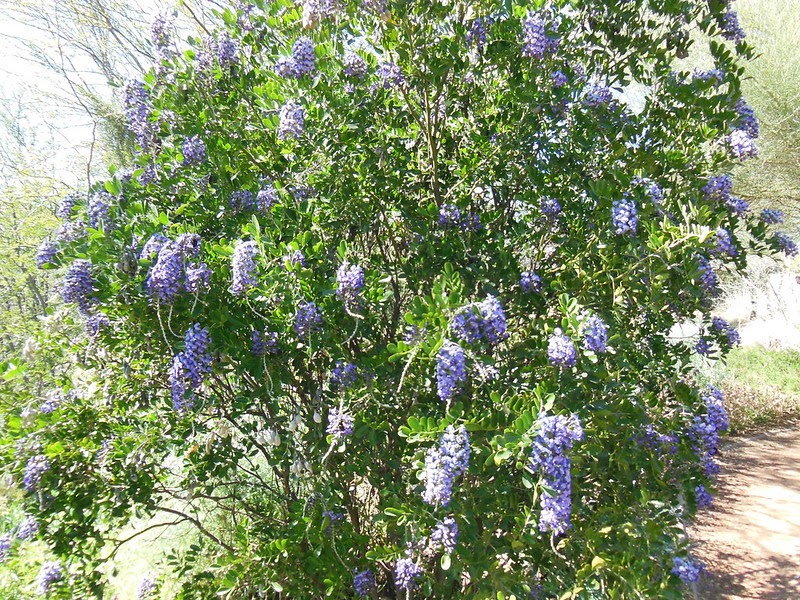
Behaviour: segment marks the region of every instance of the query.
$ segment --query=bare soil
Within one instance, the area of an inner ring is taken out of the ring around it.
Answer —
[[[714,505],[699,514],[696,522],[689,531],[696,545],[694,554],[707,565],[697,589],[698,597],[703,600],[734,599],[783,600],[800,599],[800,426],[778,429],[731,441],[723,450],[720,458],[721,468]]]

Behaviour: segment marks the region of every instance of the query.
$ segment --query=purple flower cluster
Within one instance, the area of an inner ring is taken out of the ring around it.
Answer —
[[[122,94],[123,109],[127,122],[128,129],[136,136],[138,144],[146,153],[151,147],[154,140],[154,125],[150,122],[151,108],[149,98],[143,82],[132,80],[125,83]]]
[[[589,108],[599,108],[610,104],[613,99],[613,95],[610,89],[606,86],[598,84],[589,85],[584,92],[583,105]]]
[[[582,327],[582,332],[584,336],[584,347],[589,350],[596,353],[605,353],[607,350],[607,340],[608,336],[607,327],[604,321],[598,315],[592,315],[584,320]]]
[[[355,384],[358,376],[358,367],[353,363],[338,360],[331,373],[330,380],[331,389],[338,391],[343,391]]]
[[[79,221],[75,222],[68,221],[63,223],[57,228],[55,236],[56,241],[62,243],[70,243],[76,241],[81,238],[86,234],[85,223]]]
[[[746,35],[739,22],[737,13],[731,8],[729,6],[723,16],[722,25],[722,34],[725,39],[738,43],[744,40]]]
[[[356,570],[353,573],[353,588],[356,595],[360,598],[368,598],[376,588],[375,575],[371,570],[367,568],[360,571]]]
[[[199,136],[195,135],[185,139],[182,145],[183,164],[187,166],[194,165],[198,165],[202,163],[206,160],[206,146],[202,139]]]
[[[707,357],[711,355],[713,348],[709,339],[705,337],[700,337],[697,342],[695,346],[695,350],[697,354],[703,356]]]
[[[766,208],[761,211],[760,216],[761,221],[768,225],[782,224],[784,219],[784,214],[781,210]]]
[[[226,69],[234,65],[237,61],[237,56],[239,49],[238,43],[230,37],[227,33],[223,33],[219,38],[216,45],[217,57],[219,64],[222,69]]]
[[[637,231],[638,221],[637,210],[634,201],[626,195],[622,199],[614,201],[612,205],[612,222],[616,235],[633,234]]]
[[[35,260],[37,267],[41,269],[46,265],[50,265],[54,264],[54,259],[57,254],[59,249],[57,244],[49,240],[44,240],[38,248]]]
[[[209,290],[210,286],[211,269],[204,263],[190,263],[186,266],[185,273],[185,288],[186,292],[195,294]]]
[[[236,296],[241,296],[245,294],[247,290],[257,284],[257,269],[256,258],[259,253],[258,246],[255,241],[239,241],[234,250],[234,254],[232,260],[232,281],[231,292]]]
[[[256,197],[250,190],[238,190],[233,192],[232,193],[229,202],[229,207],[234,211],[238,212],[252,210],[256,208]]]
[[[561,213],[562,209],[560,203],[556,199],[549,197],[544,197],[541,202],[540,209],[544,216],[549,219],[555,219]]]
[[[0,537],[0,563],[4,562],[7,557],[12,546],[12,538],[10,534],[5,534]]]
[[[360,303],[360,295],[365,283],[365,279],[363,270],[360,266],[344,261],[339,267],[336,274],[337,286],[336,294],[343,303],[348,311],[356,311]]]
[[[79,194],[72,192],[63,197],[55,211],[56,216],[64,220],[70,219],[74,210],[76,204],[80,198]]]
[[[727,136],[726,140],[730,153],[734,158],[742,160],[750,158],[754,158],[758,156],[758,149],[754,141],[746,131],[742,130],[736,130]]]
[[[755,139],[759,137],[760,133],[759,123],[754,111],[744,98],[740,98],[735,105],[735,109],[738,115],[738,129],[745,131],[751,138]]]
[[[50,561],[42,564],[39,572],[36,578],[37,592],[39,595],[43,595],[47,594],[50,588],[53,583],[62,579],[63,575],[62,567],[60,562]]]
[[[211,372],[212,357],[208,350],[210,339],[208,330],[195,323],[186,332],[184,338],[184,351],[174,356],[170,377],[173,404],[173,408],[179,413],[192,408],[195,390],[199,387],[205,376]]]
[[[39,524],[33,515],[26,515],[24,519],[20,523],[17,528],[17,537],[21,540],[29,540],[33,538],[38,534],[39,528]]]
[[[299,267],[307,267],[307,264],[305,256],[302,251],[298,250],[294,250],[284,255],[283,260],[286,269],[291,268],[293,271]]]
[[[143,246],[140,255],[140,259],[151,260],[157,257],[164,244],[170,240],[160,233],[154,233]]]
[[[550,338],[548,342],[548,359],[552,365],[562,367],[573,367],[577,361],[577,353],[574,344],[570,338],[564,334],[560,329],[556,329],[554,333]]]
[[[425,489],[422,495],[423,500],[429,504],[447,506],[452,498],[454,480],[467,472],[471,453],[468,433],[463,425],[456,429],[453,425],[449,425],[440,439],[438,445],[429,449],[425,458],[425,465],[422,478],[425,483]]]
[[[698,485],[695,489],[695,496],[697,507],[701,509],[711,506],[713,502],[713,497],[707,490],[703,485]]]
[[[489,295],[482,302],[464,307],[454,316],[451,328],[458,338],[469,343],[476,343],[480,341],[485,341],[491,345],[495,345],[507,337],[507,324],[504,309],[498,300],[493,295]]]
[[[666,434],[662,434],[657,432],[652,424],[647,424],[643,432],[634,438],[638,445],[650,448],[658,451],[659,455],[666,453],[675,455],[678,451],[678,437],[674,434],[670,433]]]
[[[556,535],[562,535],[570,526],[571,504],[571,461],[566,452],[571,449],[574,443],[583,439],[583,429],[577,416],[573,414],[567,417],[561,415],[541,416],[537,419],[538,427],[531,454],[531,468],[535,471],[539,471],[543,477],[545,487],[541,496],[542,510],[538,527],[542,532],[551,531]]]
[[[712,328],[715,332],[724,336],[728,346],[732,347],[740,345],[741,341],[741,337],[737,330],[726,321],[719,317],[712,317]]]
[[[523,36],[522,47],[522,55],[529,58],[542,59],[549,53],[555,50],[559,44],[558,39],[548,37],[546,29],[546,24],[544,20],[541,16],[529,12],[527,16],[522,22],[522,32]]]
[[[416,586],[419,579],[423,573],[422,568],[418,566],[410,556],[408,556],[397,560],[395,568],[395,585],[398,589],[405,590],[413,590]]]
[[[326,429],[326,433],[337,438],[352,435],[354,422],[352,415],[344,411],[337,408],[332,408],[329,413],[328,418],[328,424]]]
[[[154,598],[157,588],[156,583],[152,579],[148,577],[144,577],[141,581],[137,589],[137,600],[149,600]]]
[[[295,323],[294,327],[297,334],[301,339],[308,340],[312,334],[320,330],[323,322],[321,312],[314,302],[307,301],[299,302],[295,318]]]
[[[727,431],[729,427],[729,421],[727,412],[724,406],[724,399],[722,393],[712,386],[708,386],[707,392],[701,396],[705,403],[705,414],[695,416],[689,432],[690,437],[695,444],[695,449],[702,454],[707,473],[712,474],[717,470],[712,457],[717,454],[720,432]]]
[[[705,200],[723,203],[728,201],[732,193],[733,182],[732,177],[728,174],[722,174],[720,175],[713,175],[708,178],[708,182],[703,186],[702,190]]]
[[[798,255],[798,246],[788,235],[783,232],[779,232],[775,234],[774,239],[778,244],[783,252],[789,257],[793,257]]]
[[[270,354],[274,354],[278,352],[278,336],[277,332],[254,330],[252,333],[252,342],[251,349],[253,356],[262,357]]]
[[[185,287],[184,278],[184,255],[177,243],[168,240],[161,245],[156,259],[149,272],[145,285],[147,290],[154,299],[167,302],[172,301],[181,289]]]
[[[707,295],[712,296],[716,295],[718,292],[719,279],[715,271],[708,258],[699,255],[698,260],[698,268],[700,275],[700,283],[703,290]]]
[[[89,314],[91,306],[95,301],[91,296],[93,292],[94,283],[91,273],[91,264],[88,260],[82,259],[77,259],[70,266],[65,277],[62,290],[62,297],[65,303],[70,303],[77,304],[80,311],[85,315]]]
[[[50,468],[50,463],[46,456],[42,455],[34,455],[27,460],[23,476],[23,486],[26,490],[31,492],[35,491],[44,475]]]
[[[477,231],[480,227],[480,219],[479,215],[472,213],[462,214],[461,210],[454,204],[445,204],[440,208],[439,215],[439,225],[444,228],[451,228],[460,229],[464,231]]]
[[[525,293],[542,291],[542,281],[540,277],[537,273],[530,271],[525,271],[521,273],[520,282],[520,286]]]
[[[703,564],[693,559],[689,558],[674,557],[671,572],[680,578],[682,582],[687,584],[696,583],[699,579],[700,574],[703,570]]]
[[[734,257],[738,255],[738,251],[734,245],[728,230],[720,227],[716,231],[716,243],[715,247],[712,251],[712,254],[719,255],[727,255],[731,257]]]
[[[265,213],[278,201],[278,194],[274,186],[268,183],[264,183],[261,190],[257,193],[256,200],[256,205],[259,211]]]
[[[171,41],[170,30],[173,25],[172,21],[166,15],[158,14],[151,24],[151,38],[156,48],[157,54],[162,58],[168,58],[170,54],[170,47]]]
[[[61,392],[56,390],[50,390],[45,397],[39,408],[39,412],[43,414],[51,414],[57,410],[63,402],[64,398]]]
[[[552,73],[551,78],[554,88],[561,88],[565,86],[569,81],[568,77],[562,70],[556,70]]]
[[[376,75],[382,80],[382,84],[385,89],[397,88],[402,86],[406,82],[401,68],[397,65],[391,62],[387,62],[379,65],[376,71]]]
[[[87,208],[87,214],[90,228],[99,229],[100,227],[107,228],[110,223],[109,215],[111,195],[104,191],[99,191],[92,195],[89,200]]]
[[[354,52],[348,52],[345,56],[343,61],[344,67],[344,72],[346,76],[362,79],[367,75],[367,64],[364,58]]]
[[[101,312],[97,312],[87,316],[85,324],[87,333],[90,337],[94,338],[98,336],[101,330],[109,326],[110,325],[110,321],[106,315]]]
[[[430,538],[431,547],[436,550],[442,549],[445,553],[450,554],[455,550],[457,544],[459,529],[455,520],[453,517],[446,517],[437,523],[432,532]]]
[[[277,60],[275,66],[276,73],[281,77],[298,79],[315,71],[315,47],[313,42],[309,37],[302,36],[295,41],[292,50],[292,55],[289,57],[282,57]]]
[[[293,100],[288,100],[281,108],[279,114],[279,124],[277,132],[278,139],[283,141],[289,138],[299,138],[304,129],[304,108]]]
[[[486,43],[486,26],[491,24],[491,18],[478,17],[469,26],[466,36],[466,42],[468,47],[475,47],[480,52],[482,52]]]
[[[458,345],[446,339],[437,354],[436,375],[438,395],[442,401],[449,401],[466,380],[466,362],[464,350]]]

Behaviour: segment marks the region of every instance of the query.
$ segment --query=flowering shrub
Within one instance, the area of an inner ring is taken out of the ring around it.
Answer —
[[[728,424],[719,392],[694,387],[690,360],[696,348],[715,356],[739,341],[734,327],[709,315],[720,269],[740,269],[749,253],[798,252],[791,240],[768,229],[781,218],[775,210],[755,216],[732,192],[729,168],[756,152],[757,122],[739,94],[740,59],[753,56],[727,0],[622,1],[426,2],[263,2],[218,13],[220,28],[179,52],[162,23],[153,28],[160,64],[125,90],[124,109],[139,149],[133,171],[119,171],[59,208],[64,224],[37,259],[42,268],[66,267],[63,301],[76,305],[90,332],[79,349],[80,377],[64,371],[59,403],[26,419],[18,408],[10,411],[2,459],[25,490],[38,535],[63,562],[44,565],[38,584],[45,593],[100,596],[105,582],[97,566],[121,541],[109,532],[136,517],[164,514],[195,529],[198,544],[171,555],[182,598],[595,597],[678,597],[681,581],[694,581],[701,568],[688,556],[680,522],[711,502],[718,438]],[[712,72],[674,71],[693,44],[707,44],[715,63]],[[669,330],[699,313],[705,315],[701,339],[675,341]],[[648,90],[642,107],[628,103],[625,86],[634,80]],[[139,597],[152,596],[158,584],[145,573]]]

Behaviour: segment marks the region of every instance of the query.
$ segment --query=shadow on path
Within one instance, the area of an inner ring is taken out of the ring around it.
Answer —
[[[800,428],[775,430],[733,441],[724,448],[721,457],[721,472],[713,508],[699,515],[690,533],[696,545],[695,553],[706,565],[706,572],[697,589],[701,600],[734,599],[783,600],[800,598]]]

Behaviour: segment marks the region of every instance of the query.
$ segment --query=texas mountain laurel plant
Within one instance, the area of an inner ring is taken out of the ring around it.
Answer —
[[[63,299],[85,318],[88,335],[73,349],[81,377],[63,371],[45,407],[36,399],[8,414],[3,459],[23,490],[38,533],[62,562],[48,563],[39,583],[53,597],[100,597],[123,528],[131,519],[156,516],[156,527],[178,523],[194,532],[170,557],[171,570],[144,575],[139,597],[154,597],[168,583],[179,598],[522,598],[679,597],[682,583],[699,575],[681,524],[711,500],[718,439],[728,420],[718,391],[694,386],[690,361],[695,353],[718,357],[739,340],[734,328],[710,315],[720,270],[741,270],[749,253],[797,252],[791,239],[770,229],[782,218],[776,210],[758,216],[733,192],[730,168],[757,152],[758,123],[740,94],[741,61],[754,55],[727,0],[392,1],[280,0],[219,11],[219,27],[181,44],[165,18],[153,24],[157,65],[122,91],[125,113],[138,148],[134,166],[65,199],[58,211],[64,223],[42,247],[39,264],[64,269]],[[679,61],[701,46],[714,59],[708,70],[685,70]],[[671,329],[703,314],[699,337],[670,338]]]

